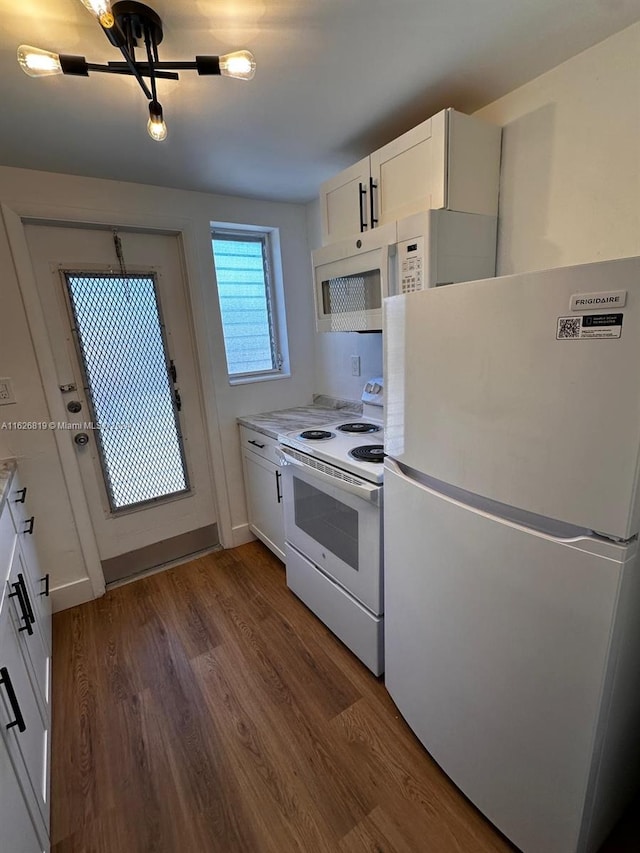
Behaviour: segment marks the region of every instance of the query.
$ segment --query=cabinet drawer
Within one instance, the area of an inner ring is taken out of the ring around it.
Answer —
[[[257,431],[240,425],[241,442],[242,450],[249,450],[277,465],[279,461],[276,451],[278,444],[277,440],[263,434]]]
[[[16,471],[7,497],[7,502],[16,533],[23,533],[27,525],[27,521],[31,516],[28,510],[28,501],[27,496],[28,490],[22,484],[18,471]]]
[[[9,599],[5,616],[11,620],[24,659],[28,666],[30,679],[46,716],[50,718],[50,659],[43,634],[44,625],[37,608],[37,604],[28,584],[24,557],[18,545],[15,550],[8,585],[8,593],[12,594]],[[27,619],[30,624],[30,633],[27,629]],[[15,591],[20,587],[20,595]],[[32,622],[30,616],[34,617]]]
[[[5,597],[5,603],[0,614],[0,665],[3,669],[4,683],[0,685],[0,722],[9,754],[20,778],[22,787],[36,825],[44,823],[47,830],[49,823],[48,724],[38,704],[20,649],[13,622],[7,610],[11,601]],[[10,725],[19,720],[21,725]]]
[[[51,651],[51,610],[48,579],[41,575],[39,558],[35,538],[35,530],[39,521],[34,516],[29,501],[29,495],[28,490],[24,488],[19,476],[19,472],[16,472],[7,500],[11,517],[23,558],[23,568],[30,597],[41,633],[47,649]]]

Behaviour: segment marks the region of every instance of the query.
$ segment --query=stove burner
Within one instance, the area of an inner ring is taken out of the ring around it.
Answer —
[[[355,434],[360,433],[371,433],[379,431],[381,428],[374,424],[360,421],[360,422],[345,423],[337,427],[338,430],[347,433]]]
[[[384,461],[384,450],[383,445],[375,445],[365,445],[354,448],[350,451],[350,455],[355,459],[376,463],[380,463]]]
[[[324,430],[314,429],[309,429],[311,430],[306,430],[300,433],[299,437],[305,440],[316,441],[322,440],[326,440],[334,437],[334,434],[328,431]]]

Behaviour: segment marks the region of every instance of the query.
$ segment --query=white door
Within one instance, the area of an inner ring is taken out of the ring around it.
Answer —
[[[606,674],[619,584],[628,549],[586,536],[563,540],[534,531],[455,501],[407,477],[388,459],[385,468],[385,642],[386,686],[403,716],[439,765],[482,812],[522,850],[561,853],[576,850],[585,801]]]
[[[106,582],[207,548],[217,542],[213,493],[200,388],[180,244],[177,236],[120,231],[116,239],[112,231],[29,225],[25,228],[65,406],[81,410],[68,412],[68,440],[74,443]]]

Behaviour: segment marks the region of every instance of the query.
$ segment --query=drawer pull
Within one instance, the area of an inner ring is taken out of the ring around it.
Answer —
[[[25,520],[26,529],[23,531],[25,535],[32,535],[34,530],[35,516],[31,516],[29,519]]]
[[[49,597],[50,593],[50,576],[48,572],[43,578],[40,578],[40,583],[44,582],[44,590],[38,594],[41,596]]]
[[[282,476],[280,472],[276,470],[275,474],[276,478],[277,500],[278,504],[282,502],[282,495],[280,487],[280,480],[281,476]]]
[[[250,439],[249,438],[248,443],[262,449],[265,447],[265,444],[262,444],[254,440]]]
[[[16,494],[21,496],[16,498],[15,498],[14,502],[16,503],[20,503],[24,504],[26,499],[27,487],[23,487],[22,489],[16,491]]]
[[[10,705],[15,718],[12,722],[6,724],[6,729],[8,730],[17,725],[19,733],[23,733],[26,729],[24,719],[6,666],[0,669],[0,684],[4,685],[6,690]]]
[[[17,578],[22,590],[23,599],[25,606],[27,616],[31,624],[35,623],[35,616],[28,592],[24,577],[21,573],[18,573]]]
[[[21,612],[20,617],[25,624],[17,630],[21,632],[26,630],[29,636],[33,634],[32,624],[24,597],[21,583],[19,581],[12,584],[11,585],[14,591],[7,596],[10,598],[17,597]]]

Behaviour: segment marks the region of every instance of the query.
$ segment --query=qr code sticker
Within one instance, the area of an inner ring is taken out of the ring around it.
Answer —
[[[580,338],[582,319],[581,317],[574,317],[570,318],[559,318],[558,322],[557,339],[575,339]]]

